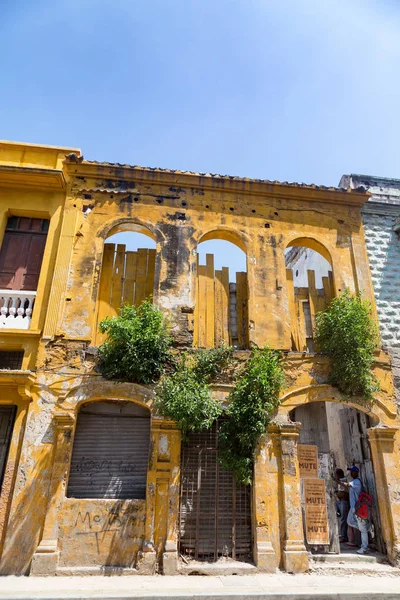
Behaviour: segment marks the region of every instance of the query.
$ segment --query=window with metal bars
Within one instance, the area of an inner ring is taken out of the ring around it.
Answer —
[[[24,351],[0,351],[0,369],[19,370],[22,368],[22,364],[24,355]]]

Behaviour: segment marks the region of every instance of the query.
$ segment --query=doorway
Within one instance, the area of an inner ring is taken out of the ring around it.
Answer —
[[[218,433],[219,423],[215,423],[211,429],[198,433],[190,434],[188,438],[182,445],[181,481],[180,530],[180,554],[186,559],[214,562],[221,558],[247,562],[252,561],[251,500],[251,487],[236,484],[232,473],[223,469],[218,460]]]
[[[371,527],[369,548],[382,554],[386,554],[378,510],[378,502],[372,460],[367,431],[371,424],[368,415],[352,407],[332,402],[317,402],[298,407],[290,413],[291,420],[302,423],[299,435],[299,445],[318,446],[318,477],[325,481],[327,515],[329,532],[329,545],[319,546],[307,544],[305,536],[306,547],[313,553],[349,553],[349,547],[339,542],[339,526],[336,505],[337,498],[336,494],[337,486],[335,479],[336,468],[342,469],[347,474],[347,467],[354,465],[359,468],[359,477],[363,485],[364,490],[374,498],[374,505],[371,510]],[[303,505],[303,523],[305,521]]]

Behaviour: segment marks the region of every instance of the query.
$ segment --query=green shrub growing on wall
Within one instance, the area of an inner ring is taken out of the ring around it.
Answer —
[[[252,480],[254,454],[259,437],[265,432],[271,414],[279,404],[280,391],[284,381],[284,375],[281,363],[280,353],[267,348],[255,349],[252,355],[245,365],[243,373],[238,377],[234,389],[230,395],[230,402],[226,412],[227,419],[222,422],[220,430],[220,459],[223,466],[227,469],[233,471],[238,482],[249,484]]]
[[[106,318],[99,324],[100,331],[107,334],[107,340],[98,348],[98,367],[102,375],[108,379],[115,379],[144,384],[155,383],[164,372],[164,366],[170,358],[170,348],[172,343],[167,324],[161,311],[147,299],[138,307],[127,304],[122,307],[118,317]]]
[[[330,358],[331,366],[330,382],[334,385],[347,397],[354,395],[362,396],[367,403],[374,399],[374,393],[379,390],[379,385],[371,369],[374,359],[374,353],[377,349],[379,342],[378,327],[372,316],[372,308],[370,302],[362,298],[360,294],[353,294],[347,289],[334,299],[326,310],[316,315],[316,332],[315,339],[318,350]]]
[[[210,428],[215,420],[222,414],[222,408],[221,403],[211,397],[209,384],[228,363],[231,355],[231,350],[228,346],[207,350],[200,350],[191,356],[183,355],[177,365],[176,371],[170,375],[165,375],[157,388],[154,405],[158,413],[165,417],[176,421],[184,435],[189,432],[200,431]]]

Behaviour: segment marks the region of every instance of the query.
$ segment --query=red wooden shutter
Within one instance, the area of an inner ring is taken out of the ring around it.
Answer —
[[[46,242],[48,224],[47,220],[11,217],[8,222],[0,252],[0,289],[23,290],[31,290],[36,291]]]

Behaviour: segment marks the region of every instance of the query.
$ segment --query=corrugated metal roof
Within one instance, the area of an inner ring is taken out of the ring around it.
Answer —
[[[327,186],[312,184],[308,184],[300,182],[293,182],[243,177],[210,173],[206,173],[189,171],[185,171],[155,167],[145,167],[138,165],[132,165],[121,163],[102,162],[98,161],[85,160],[81,157],[71,154],[66,157],[66,161],[72,164],[74,163],[91,165],[97,165],[102,167],[115,168],[120,168],[134,170],[141,170],[149,172],[161,173],[177,175],[187,175],[216,180],[244,182],[245,183],[251,183],[251,182],[264,184],[308,189],[312,190],[329,191],[344,193],[349,191],[343,187]],[[350,191],[362,193],[366,192],[366,188],[360,187]]]

